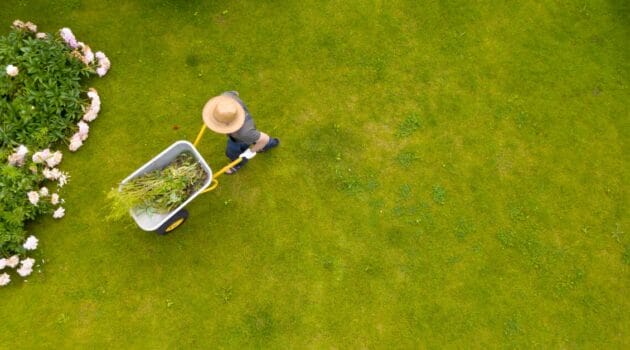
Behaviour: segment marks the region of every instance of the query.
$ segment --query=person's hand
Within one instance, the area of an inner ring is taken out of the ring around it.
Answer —
[[[247,149],[247,150],[240,154],[241,159],[242,158],[251,159],[256,155],[256,152],[254,152],[250,149]]]

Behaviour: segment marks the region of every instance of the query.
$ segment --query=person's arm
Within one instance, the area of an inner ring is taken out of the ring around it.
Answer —
[[[264,148],[268,143],[270,139],[269,135],[263,132],[260,132],[260,136],[258,140],[256,142],[250,149],[254,152],[258,152]]]

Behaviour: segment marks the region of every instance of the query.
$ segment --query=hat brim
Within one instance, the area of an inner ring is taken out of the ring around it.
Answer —
[[[234,132],[241,128],[244,123],[245,117],[245,112],[242,106],[237,101],[230,97],[222,95],[211,98],[205,105],[202,111],[202,117],[205,124],[208,128],[215,132],[225,134],[233,133]],[[213,115],[216,105],[223,101],[228,101],[235,104],[237,108],[236,116],[232,122],[228,124],[223,123],[216,120]]]

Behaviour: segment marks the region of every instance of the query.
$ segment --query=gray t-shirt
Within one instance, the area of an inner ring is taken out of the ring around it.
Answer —
[[[260,137],[261,133],[256,128],[252,117],[247,108],[241,99],[232,91],[228,91],[223,93],[224,96],[228,96],[236,100],[243,108],[245,112],[245,120],[243,125],[240,129],[228,135],[236,141],[245,143],[250,145],[255,143]]]

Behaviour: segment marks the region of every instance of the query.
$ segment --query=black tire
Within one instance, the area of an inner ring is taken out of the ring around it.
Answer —
[[[173,231],[180,226],[185,222],[189,215],[188,210],[182,209],[174,215],[159,228],[155,232],[160,235],[165,235]]]

